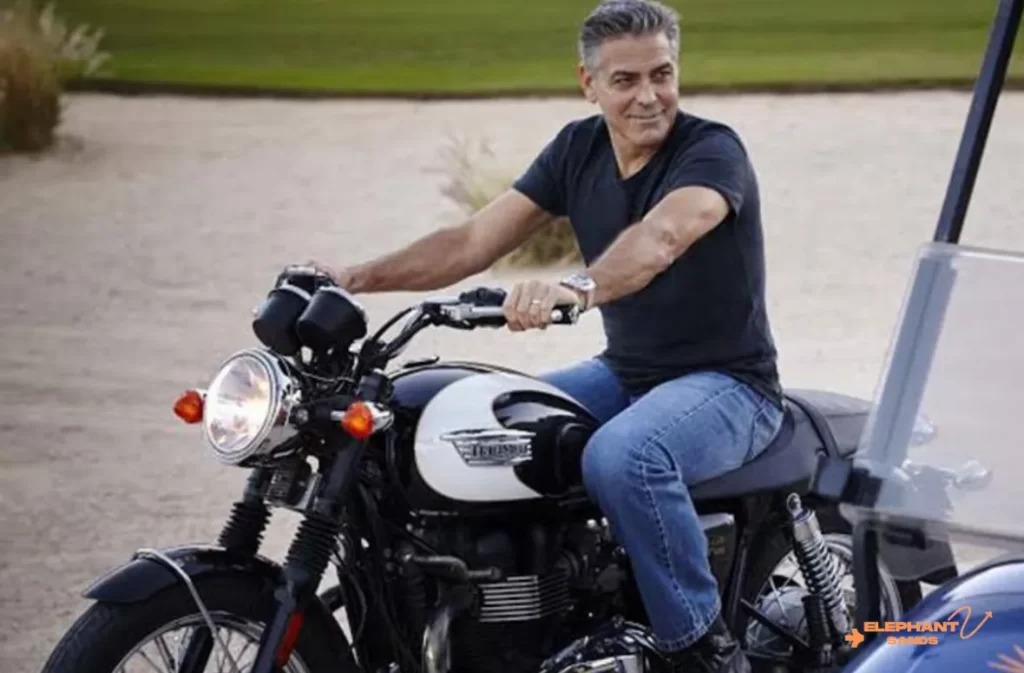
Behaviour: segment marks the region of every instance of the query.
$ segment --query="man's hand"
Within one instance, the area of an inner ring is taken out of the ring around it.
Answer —
[[[534,280],[523,283],[517,283],[507,296],[503,307],[508,327],[512,331],[522,331],[533,328],[546,329],[551,322],[554,308],[560,305],[582,305],[582,298],[574,291],[561,285]]]
[[[343,289],[352,290],[352,273],[345,269],[337,270],[331,266],[311,259],[307,261],[307,265],[328,276]]]

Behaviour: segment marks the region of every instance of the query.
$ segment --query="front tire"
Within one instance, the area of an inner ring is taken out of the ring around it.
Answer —
[[[128,604],[97,603],[88,608],[67,631],[52,653],[42,673],[110,673],[135,670],[175,672],[190,634],[205,627],[205,622],[188,589],[179,583],[141,602]],[[262,631],[273,615],[275,607],[271,585],[249,576],[229,575],[195,579],[195,586],[218,629],[218,634],[242,672],[254,661]],[[285,669],[289,673],[354,673],[358,670],[349,650],[347,641],[338,624],[316,610],[307,610],[294,651]],[[225,661],[220,647],[215,643],[204,670],[234,671],[230,663]]]

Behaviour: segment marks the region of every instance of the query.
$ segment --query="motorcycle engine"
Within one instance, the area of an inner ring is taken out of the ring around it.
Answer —
[[[554,526],[534,523],[497,528],[489,522],[477,530],[470,524],[435,531],[418,531],[419,535],[436,547],[463,560],[473,569],[493,567],[501,570],[501,579],[477,581],[477,599],[472,608],[452,621],[449,644],[451,670],[468,673],[535,673],[544,661],[606,615],[622,611],[620,590],[623,571],[619,563],[619,553],[603,525],[592,522]]]

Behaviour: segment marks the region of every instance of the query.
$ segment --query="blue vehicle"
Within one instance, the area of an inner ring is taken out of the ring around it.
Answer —
[[[853,462],[821,460],[813,490],[837,503],[853,528],[856,616],[847,637],[847,656],[822,661],[822,668],[852,673],[923,671],[1024,673],[1024,501],[1019,426],[1024,410],[1021,382],[1024,378],[1024,253],[964,246],[959,238],[1022,16],[1023,0],[1000,0],[935,236],[921,249],[875,402]],[[896,620],[880,616],[880,548],[920,550],[941,542],[953,542],[960,576],[948,580]],[[912,441],[916,421],[922,413],[934,425],[927,444]]]

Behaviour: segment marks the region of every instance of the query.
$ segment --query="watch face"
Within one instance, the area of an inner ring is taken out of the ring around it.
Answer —
[[[584,291],[589,291],[595,288],[595,282],[588,276],[584,274],[575,274],[569,278],[569,282],[574,286],[579,288]]]

